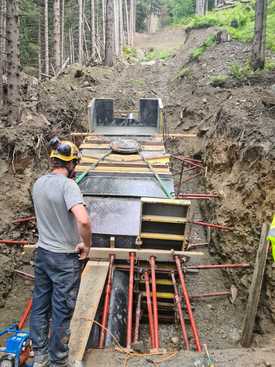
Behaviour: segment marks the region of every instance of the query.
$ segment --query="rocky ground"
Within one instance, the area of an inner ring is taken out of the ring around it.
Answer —
[[[142,48],[162,48],[164,40],[168,49],[169,38],[174,40],[170,46],[171,57],[164,61],[120,63],[112,68],[99,67],[83,68],[77,65],[70,66],[57,80],[51,80],[38,85],[34,79],[26,78],[24,84],[24,107],[22,111],[22,123],[16,128],[2,128],[0,134],[0,238],[36,240],[35,224],[14,224],[14,219],[19,216],[32,214],[30,194],[31,185],[38,176],[47,169],[46,141],[53,135],[68,136],[69,132],[85,130],[87,125],[86,108],[89,100],[95,97],[114,97],[116,109],[134,109],[139,98],[159,96],[163,101],[165,118],[170,132],[190,132],[199,134],[196,139],[177,139],[167,142],[167,149],[171,152],[195,155],[203,159],[207,168],[207,176],[193,183],[181,186],[181,191],[217,191],[220,195],[220,199],[197,208],[197,214],[207,220],[227,225],[234,229],[229,232],[212,232],[210,256],[206,250],[206,262],[254,262],[262,223],[270,220],[275,208],[275,126],[274,122],[275,100],[271,87],[275,74],[271,72],[238,79],[231,76],[232,63],[245,63],[249,55],[250,46],[231,41],[210,46],[198,60],[191,60],[192,52],[211,36],[218,34],[217,28],[190,31],[187,36],[182,30],[175,30],[150,36],[140,36],[137,40],[137,45]],[[215,272],[208,276],[201,275],[196,281],[190,281],[191,290],[219,290],[222,286],[229,287],[232,282],[238,287],[240,296],[236,305],[231,305],[227,299],[198,303],[196,310],[204,341],[208,343],[211,349],[237,347],[238,343],[242,317],[253,267],[251,269],[224,273]],[[0,308],[0,325],[7,324],[17,319],[23,306],[31,291],[31,282],[20,279],[13,273],[15,268],[26,269],[20,248],[1,246],[0,257]],[[275,334],[275,274],[269,257],[254,341],[255,346],[273,345]],[[251,351],[241,351],[217,352],[217,362],[219,366],[272,365],[271,352],[255,351],[255,365],[250,358]],[[213,79],[221,75],[227,75],[220,86],[213,86]],[[180,366],[183,356],[174,360],[161,365]],[[197,239],[204,239],[204,232],[194,229],[193,235]]]

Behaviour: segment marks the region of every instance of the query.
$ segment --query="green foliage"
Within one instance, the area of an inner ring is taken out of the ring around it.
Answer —
[[[178,23],[182,18],[186,18],[192,16],[195,12],[195,0],[168,0],[166,4],[169,14],[170,18],[173,23]]]
[[[210,47],[216,43],[216,39],[215,36],[209,36],[203,43],[200,47],[196,48],[192,51],[191,58],[192,61],[198,60],[201,55],[206,51],[206,49]]]
[[[275,60],[266,60],[265,65],[265,70],[270,71],[274,71],[275,69]]]
[[[145,54],[144,59],[144,61],[161,60],[165,60],[171,57],[171,52],[172,51],[164,50],[153,49],[151,50]]]
[[[185,77],[187,78],[191,76],[192,74],[192,72],[190,68],[185,66],[182,66],[177,73],[175,79],[181,79]]]
[[[239,80],[244,80],[253,75],[254,73],[249,62],[248,61],[243,65],[241,65],[237,63],[234,63],[230,65],[230,75],[236,79]]]
[[[123,53],[124,57],[128,60],[135,59],[137,58],[137,50],[135,48],[129,47],[128,46],[123,48]]]
[[[228,79],[229,77],[226,75],[215,75],[210,78],[210,84],[214,87],[223,87]]]
[[[195,16],[188,19],[185,17],[178,19],[176,23],[185,25],[191,29],[206,28],[212,26],[219,26],[225,28],[232,37],[234,39],[244,42],[251,42],[254,36],[255,10],[254,5],[242,4],[241,3],[236,6],[222,11],[221,10],[209,12],[206,16],[200,17]],[[273,51],[275,51],[275,0],[270,0],[268,5],[267,26],[267,38],[266,43],[267,47]]]
[[[21,0],[20,5],[20,53],[21,61],[22,65],[37,66],[38,62],[38,54],[39,50],[38,41],[39,17],[39,8],[35,1],[31,0]]]
[[[160,10],[161,5],[160,0],[137,0],[136,11],[136,28],[137,32],[143,32],[147,31],[147,23],[149,18],[151,14],[158,14]]]

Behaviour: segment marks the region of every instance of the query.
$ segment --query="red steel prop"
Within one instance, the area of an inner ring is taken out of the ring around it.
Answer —
[[[147,309],[148,313],[149,329],[151,345],[151,348],[154,349],[155,347],[154,325],[152,308],[151,297],[150,285],[149,276],[147,271],[144,272],[145,285],[146,291]]]
[[[194,317],[193,316],[192,309],[189,296],[185,282],[182,269],[181,266],[181,262],[179,256],[175,256],[175,260],[179,277],[182,289],[184,299],[185,299],[186,306],[187,312],[189,316],[190,322],[191,327],[194,338],[196,349],[199,352],[203,351],[202,350],[200,340],[197,328]]]
[[[115,255],[111,255],[110,257],[110,261],[108,277],[106,289],[104,305],[103,310],[102,322],[101,323],[103,327],[101,329],[99,344],[99,348],[104,348],[105,343],[106,331],[108,320],[110,306],[110,302],[112,287],[113,266]]]
[[[32,307],[32,300],[31,298],[28,302],[26,307],[19,321],[18,326],[19,329],[23,329],[26,323],[31,311]]]
[[[138,295],[138,299],[136,309],[135,327],[134,339],[134,343],[138,342],[139,338],[140,321],[141,317],[141,307],[142,293],[139,293]]]
[[[133,321],[132,323],[133,311],[133,300],[134,280],[134,269],[135,257],[135,253],[131,252],[130,252],[129,256],[130,262],[130,269],[129,280],[128,299],[128,310],[127,329],[127,349],[131,349],[132,335],[132,327]]]
[[[155,258],[154,256],[150,256],[151,275],[152,283],[152,292],[153,308],[154,328],[155,344],[155,348],[158,349],[159,349],[159,336],[158,317],[158,311],[157,298],[156,279],[156,273],[155,275],[156,269]]]
[[[171,276],[173,284],[175,296],[175,302],[177,306],[177,309],[181,326],[183,338],[186,350],[190,350],[190,347],[184,319],[182,308],[181,298],[179,295],[179,294],[175,277],[174,272],[171,272]]]

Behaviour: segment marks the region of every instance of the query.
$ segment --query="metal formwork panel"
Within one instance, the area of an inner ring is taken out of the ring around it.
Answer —
[[[167,196],[164,193],[156,179],[152,174],[134,175],[121,174],[117,175],[113,174],[103,174],[98,173],[94,174],[89,174],[80,184],[80,189],[84,195],[112,196],[133,197],[150,197],[163,198]],[[161,179],[169,194],[174,192],[174,188],[172,176],[168,175],[164,176],[162,174]]]
[[[141,209],[141,204],[140,199],[112,197],[85,197],[85,201],[87,205],[91,220],[93,233],[98,234],[105,234],[113,236],[127,236],[137,236],[139,232]]]

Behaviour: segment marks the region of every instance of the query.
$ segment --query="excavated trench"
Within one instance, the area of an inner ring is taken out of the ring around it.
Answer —
[[[167,150],[171,153],[180,154],[202,159],[207,169],[207,174],[181,185],[181,192],[218,192],[221,198],[195,203],[194,219],[223,224],[234,229],[228,232],[212,230],[209,248],[199,248],[205,253],[202,262],[206,264],[230,262],[234,263],[249,262],[252,268],[229,270],[202,270],[198,273],[187,274],[188,287],[191,294],[225,290],[233,284],[238,288],[238,297],[233,305],[227,296],[194,301],[194,314],[202,340],[211,350],[218,349],[214,354],[220,366],[239,366],[254,365],[263,366],[272,365],[274,358],[269,351],[236,349],[225,351],[229,348],[238,348],[242,321],[262,223],[269,220],[275,209],[275,193],[274,189],[275,175],[274,166],[275,152],[274,109],[266,104],[266,91],[272,83],[272,77],[260,78],[254,82],[255,87],[248,83],[217,88],[210,87],[206,80],[218,68],[221,73],[219,60],[224,59],[224,65],[236,56],[240,57],[246,46],[231,42],[208,50],[198,63],[187,63],[192,75],[175,78],[179,70],[188,62],[191,51],[202,43],[213,30],[192,31],[185,45],[171,60],[151,66],[134,65],[110,70],[97,68],[93,71],[74,67],[57,82],[46,82],[41,91],[39,103],[27,111],[25,123],[16,130],[6,129],[1,134],[0,180],[1,216],[0,230],[1,238],[35,240],[36,235],[34,223],[12,224],[16,217],[32,214],[32,210],[29,191],[34,180],[47,169],[46,152],[44,146],[49,137],[56,134],[66,136],[68,130],[83,130],[84,111],[88,101],[97,94],[115,97],[121,109],[132,109],[135,100],[141,97],[159,95],[163,100],[170,131],[178,133],[197,133],[198,137],[194,139],[175,139],[167,142]],[[18,276],[13,270],[19,269],[28,273],[32,272],[31,259],[20,246],[1,246],[0,257],[0,326],[6,326],[18,320],[24,306],[31,295],[32,281]],[[271,347],[275,337],[274,324],[275,316],[275,274],[269,255],[262,295],[256,322],[253,347]],[[164,324],[160,326],[161,346],[169,350],[178,350],[182,348],[181,332],[178,326]],[[185,352],[162,364],[179,367],[184,359],[187,366],[193,366],[196,357]],[[124,356],[105,354],[96,362],[119,366],[124,360]],[[202,227],[193,226],[191,238],[195,242],[205,242],[207,234]],[[180,169],[179,162],[173,160],[174,179],[177,187]],[[152,365],[146,358],[130,361],[131,366]],[[145,346],[149,345],[147,325],[144,325],[141,333]],[[80,70],[82,76],[76,78],[76,70]],[[88,80],[90,91],[84,84]],[[56,115],[59,121],[55,126]]]

